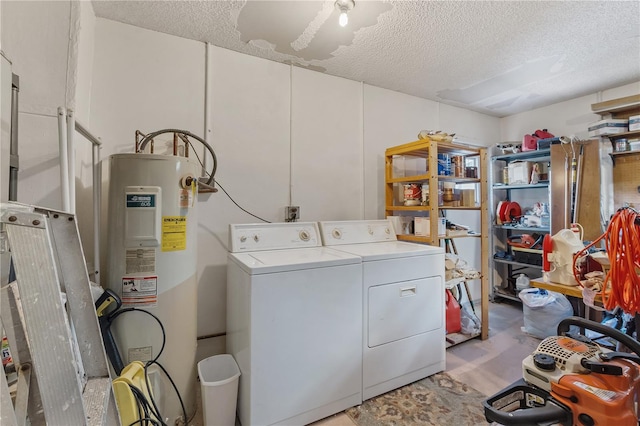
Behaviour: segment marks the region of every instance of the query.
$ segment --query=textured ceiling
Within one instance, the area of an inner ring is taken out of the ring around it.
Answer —
[[[640,80],[640,1],[378,1],[356,0],[355,8],[349,14],[349,23],[345,28],[338,26],[338,13],[332,1],[107,1],[93,0],[96,16],[178,36],[205,42],[251,55],[307,68],[393,90],[502,117]]]

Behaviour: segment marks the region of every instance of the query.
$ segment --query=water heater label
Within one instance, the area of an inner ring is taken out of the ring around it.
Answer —
[[[156,205],[155,194],[126,194],[126,208],[139,207],[155,207]]]
[[[125,274],[154,273],[156,268],[156,248],[138,248],[136,249],[127,249],[125,256]]]
[[[187,216],[162,216],[162,251],[175,251],[186,250],[187,220]]]
[[[128,305],[152,307],[157,306],[157,276],[149,276],[145,277],[122,277],[122,287],[121,300],[124,305]]]

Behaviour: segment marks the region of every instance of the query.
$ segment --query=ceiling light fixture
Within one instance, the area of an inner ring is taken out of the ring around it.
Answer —
[[[355,0],[336,0],[335,5],[336,9],[340,12],[339,22],[340,26],[345,27],[348,23],[348,17],[347,13],[355,7]]]

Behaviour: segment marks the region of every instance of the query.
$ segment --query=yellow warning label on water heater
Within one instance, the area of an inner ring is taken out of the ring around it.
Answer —
[[[187,218],[186,216],[162,216],[162,251],[178,251],[187,249],[186,248]]]

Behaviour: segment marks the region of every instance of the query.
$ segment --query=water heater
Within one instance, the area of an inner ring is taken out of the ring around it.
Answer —
[[[163,323],[166,335],[166,344],[158,361],[169,372],[183,398],[189,417],[195,411],[197,324],[196,239],[197,222],[196,199],[197,189],[194,182],[200,170],[199,165],[186,157],[136,153],[132,154],[115,154],[110,157],[110,174],[108,212],[106,285],[122,298],[123,308],[138,307],[153,313]],[[162,334],[158,323],[150,316],[140,312],[132,311],[118,317],[111,328],[125,366],[134,360],[149,361],[156,357],[162,345]],[[167,380],[163,378],[161,410],[163,417],[169,418],[170,424],[183,413],[175,392]]]

